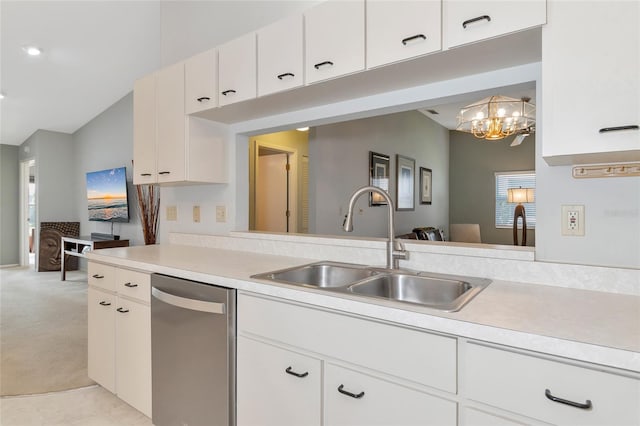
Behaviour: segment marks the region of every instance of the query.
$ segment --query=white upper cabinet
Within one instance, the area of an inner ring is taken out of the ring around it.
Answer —
[[[364,0],[343,1],[337,0],[329,0],[318,5],[305,12],[305,72],[307,84],[329,79],[364,70],[365,58],[365,31]]]
[[[184,82],[184,63],[181,62],[162,69],[157,75],[157,159],[158,183],[181,181],[185,180],[185,133]]]
[[[250,33],[219,46],[219,83],[218,88],[220,93],[219,98],[219,102],[220,106],[255,98],[257,93],[256,85],[257,75],[256,42],[256,33]]]
[[[443,0],[443,26],[444,48],[450,48],[542,25],[546,22],[546,0],[511,0],[507,1]]]
[[[197,112],[218,106],[218,54],[217,49],[212,49],[189,58],[185,63],[185,109],[187,114],[191,114]]]
[[[134,127],[133,144],[133,182],[135,185],[142,184],[148,184],[157,182],[156,156],[156,72],[135,81],[134,85],[133,104]]]
[[[609,2],[569,2],[555,1],[549,3],[549,24],[543,28],[542,37],[542,145],[542,155],[548,163],[553,165],[640,160],[640,48],[640,5],[637,1],[615,2],[615,8]]]
[[[261,29],[257,33],[258,73],[258,97],[302,86],[304,82],[303,75],[303,15],[294,15]]]
[[[403,0],[367,0],[366,15],[366,61],[368,69],[408,59],[441,50],[441,0],[433,0],[409,1]]]

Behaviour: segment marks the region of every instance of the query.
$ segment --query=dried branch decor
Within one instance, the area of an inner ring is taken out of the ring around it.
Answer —
[[[146,245],[156,244],[160,199],[159,190],[155,188],[155,185],[136,185],[139,208],[139,214],[142,226],[144,239]]]

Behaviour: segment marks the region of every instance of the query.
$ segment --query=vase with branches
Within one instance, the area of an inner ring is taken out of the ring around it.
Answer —
[[[143,234],[145,245],[155,244],[157,239],[158,222],[160,199],[159,189],[154,185],[136,185],[139,208],[139,214],[142,226]]]

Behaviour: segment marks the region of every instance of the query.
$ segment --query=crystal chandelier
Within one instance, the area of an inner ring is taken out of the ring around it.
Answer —
[[[462,108],[458,116],[458,125],[456,130],[471,133],[478,138],[495,141],[532,127],[535,123],[535,106],[529,102],[529,98],[516,99],[503,96],[492,96]]]

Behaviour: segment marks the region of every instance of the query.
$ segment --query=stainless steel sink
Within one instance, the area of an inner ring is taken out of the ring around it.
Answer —
[[[365,296],[432,307],[448,311],[458,310],[482,288],[473,285],[467,281],[440,278],[413,274],[393,273],[386,275],[382,275],[348,286],[347,291]]]
[[[324,261],[296,267],[254,275],[250,278],[314,288],[320,288],[333,292],[337,292],[354,297],[380,301],[385,304],[408,304],[422,306],[450,312],[458,311],[492,281],[486,279],[420,272],[409,272],[405,270],[394,270],[344,263]]]
[[[379,272],[360,265],[347,264],[336,262],[319,262],[317,263],[251,276],[256,278],[296,284],[314,287],[340,287],[348,285],[376,275]]]

